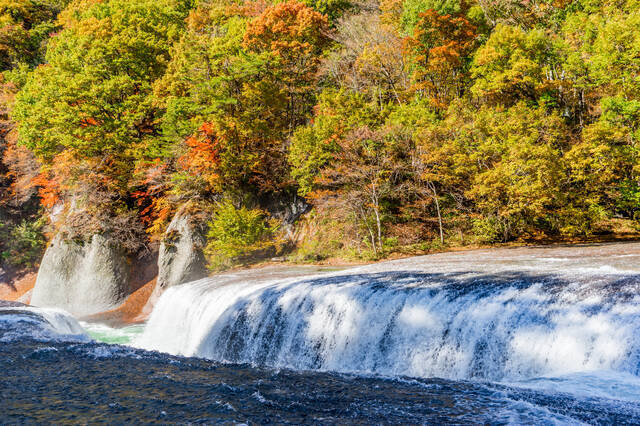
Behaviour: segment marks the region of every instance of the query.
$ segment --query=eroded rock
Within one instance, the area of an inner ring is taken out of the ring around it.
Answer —
[[[158,266],[158,275],[156,293],[169,287],[197,280],[208,276],[203,250],[205,243],[203,232],[191,218],[189,214],[183,209],[177,213],[168,227],[159,249]]]
[[[61,308],[77,316],[86,316],[114,308],[124,300],[128,293],[128,284],[131,265],[124,251],[103,235],[94,235],[90,241],[83,243],[72,241],[66,241],[60,236],[55,237],[46,251],[42,260],[31,299],[32,306]]]

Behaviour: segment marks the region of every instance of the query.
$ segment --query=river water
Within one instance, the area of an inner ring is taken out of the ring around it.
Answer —
[[[583,424],[640,423],[640,244],[613,244],[576,247],[502,249],[440,254],[335,271],[319,271],[313,268],[271,268],[229,273],[169,289],[158,302],[147,324],[120,327],[78,322],[63,312],[33,308],[0,308],[0,367],[4,373],[0,394],[1,423],[79,422],[244,423],[408,423]]]

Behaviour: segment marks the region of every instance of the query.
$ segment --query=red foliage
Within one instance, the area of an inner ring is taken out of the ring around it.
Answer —
[[[196,134],[188,138],[185,142],[188,148],[187,153],[181,156],[178,160],[178,167],[195,176],[199,176],[205,179],[210,187],[217,188],[220,182],[219,166],[221,160],[220,156],[222,148],[220,138],[218,138],[215,129],[211,123],[203,123]]]
[[[42,172],[34,178],[32,180],[33,185],[39,187],[38,191],[41,201],[42,206],[46,208],[51,208],[55,206],[60,199],[60,185],[57,179],[48,172]]]

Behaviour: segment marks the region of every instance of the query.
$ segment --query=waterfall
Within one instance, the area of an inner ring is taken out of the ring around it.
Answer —
[[[640,374],[640,272],[637,267],[640,254],[625,254],[631,248],[640,253],[640,245],[633,245],[622,254],[608,246],[579,249],[557,249],[549,251],[504,250],[435,255],[389,262],[330,273],[292,277],[257,271],[223,275],[168,289],[161,297],[144,332],[135,343],[138,347],[181,355],[202,357],[218,361],[303,370],[313,370],[415,377],[438,377],[451,379],[516,380],[581,373],[608,371],[636,375]]]
[[[31,339],[41,341],[67,341],[86,342],[90,341],[84,330],[74,317],[65,311],[53,308],[39,308],[27,306],[21,307],[6,307],[0,309],[0,342],[4,343],[26,339]]]

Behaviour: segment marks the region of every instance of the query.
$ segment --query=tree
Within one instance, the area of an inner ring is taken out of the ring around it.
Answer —
[[[474,56],[471,72],[474,82],[470,92],[493,105],[501,105],[510,106],[522,100],[536,102],[545,95],[557,99],[556,82],[563,75],[558,69],[551,40],[543,30],[533,30],[526,32],[516,27],[499,24],[494,30],[486,44],[477,50]]]
[[[640,71],[639,49],[640,37],[636,29],[640,23],[640,11],[638,6],[610,4],[606,3],[597,7],[590,5],[578,5],[585,9],[568,15],[562,27],[562,47],[564,58],[563,68],[572,84],[575,92],[575,109],[582,126],[598,119],[599,112],[603,109],[599,102],[605,98],[610,97],[632,102],[640,96],[640,85],[635,77]]]
[[[264,211],[257,209],[248,209],[242,205],[239,209],[229,199],[216,204],[214,217],[209,224],[208,238],[209,242],[206,248],[206,252],[212,259],[212,264],[215,269],[227,267],[237,261],[246,262],[250,256],[258,254],[258,252],[267,250],[274,247],[273,234],[277,229],[277,225],[274,221],[269,222]]]
[[[555,115],[547,115],[541,108],[531,109],[522,102],[507,110],[502,111],[486,107],[474,112],[459,105],[452,106],[452,113],[445,123],[436,126],[422,135],[421,143],[425,168],[424,179],[436,183],[443,188],[451,188],[462,192],[457,194],[467,200],[462,200],[478,216],[474,218],[476,230],[483,239],[507,241],[517,236],[538,231],[558,232],[558,224],[554,222],[554,211],[564,203],[562,182],[565,182],[561,151],[566,145],[566,131],[561,119]]]
[[[4,71],[23,63],[32,67],[43,62],[46,43],[51,33],[57,31],[60,27],[54,22],[58,14],[71,0],[1,0],[0,5],[0,70]]]
[[[413,34],[416,27],[421,19],[420,15],[426,11],[432,10],[441,15],[455,15],[464,14],[468,6],[465,1],[455,0],[406,0],[402,2],[402,11],[400,17],[400,26],[406,34]]]
[[[330,43],[327,18],[304,4],[291,1],[277,4],[268,8],[259,16],[248,23],[243,45],[250,51],[261,53],[270,53],[277,60],[271,64],[276,66],[275,74],[278,82],[288,99],[287,113],[290,133],[299,125],[304,123],[312,106],[317,71],[323,53]]]
[[[639,153],[637,145],[630,131],[607,119],[602,119],[584,128],[581,141],[573,146],[566,156],[567,165],[570,169],[574,192],[586,211],[592,212],[592,216],[610,216],[615,214],[637,220],[640,207],[640,180]]]
[[[334,162],[335,156],[339,149],[337,141],[358,127],[364,125],[375,126],[380,124],[384,120],[380,111],[362,96],[344,91],[327,90],[321,94],[311,126],[299,128],[292,138],[288,156],[288,160],[292,167],[292,176],[297,182],[300,195],[306,196],[317,188],[316,181],[322,168]]]
[[[488,22],[494,26],[501,24],[513,25],[525,29],[530,29],[539,24],[549,24],[556,13],[564,8],[574,0],[572,0],[478,0],[478,4],[482,9]]]
[[[393,141],[388,140],[382,131],[373,131],[365,126],[356,129],[337,141],[339,148],[336,153],[336,161],[323,168],[318,179],[321,188],[314,197],[323,197],[337,195],[344,200],[359,222],[366,230],[371,242],[371,247],[376,257],[384,251],[383,226],[384,201],[392,195],[396,181],[396,176],[402,166],[395,155]]]
[[[389,102],[401,103],[406,99],[410,83],[407,66],[407,61],[403,51],[403,40],[396,32],[392,26],[383,22],[378,15],[370,12],[364,12],[341,20],[334,37],[339,44],[340,48],[333,51],[329,54],[324,64],[324,71],[338,87],[358,93],[367,95],[370,99],[374,99],[382,105]]]
[[[415,66],[413,77],[415,84],[415,91],[428,98],[436,109],[444,110],[453,99],[461,97],[466,89],[468,81],[467,71],[471,53],[473,52],[477,39],[476,28],[466,18],[460,15],[442,15],[431,9],[419,15],[420,19],[414,31],[413,37],[408,40],[408,47]]]
[[[87,208],[96,210],[96,223],[101,211],[108,211],[114,220],[128,215],[129,185],[141,142],[158,134],[156,123],[158,113],[150,99],[152,83],[164,73],[168,62],[170,45],[178,36],[188,9],[188,1],[174,0],[129,2],[124,0],[94,1],[75,1],[60,16],[64,29],[50,42],[46,57],[47,63],[36,68],[18,94],[12,116],[18,124],[19,141],[33,151],[78,202],[84,201]],[[102,217],[99,227],[108,226],[109,221]]]

